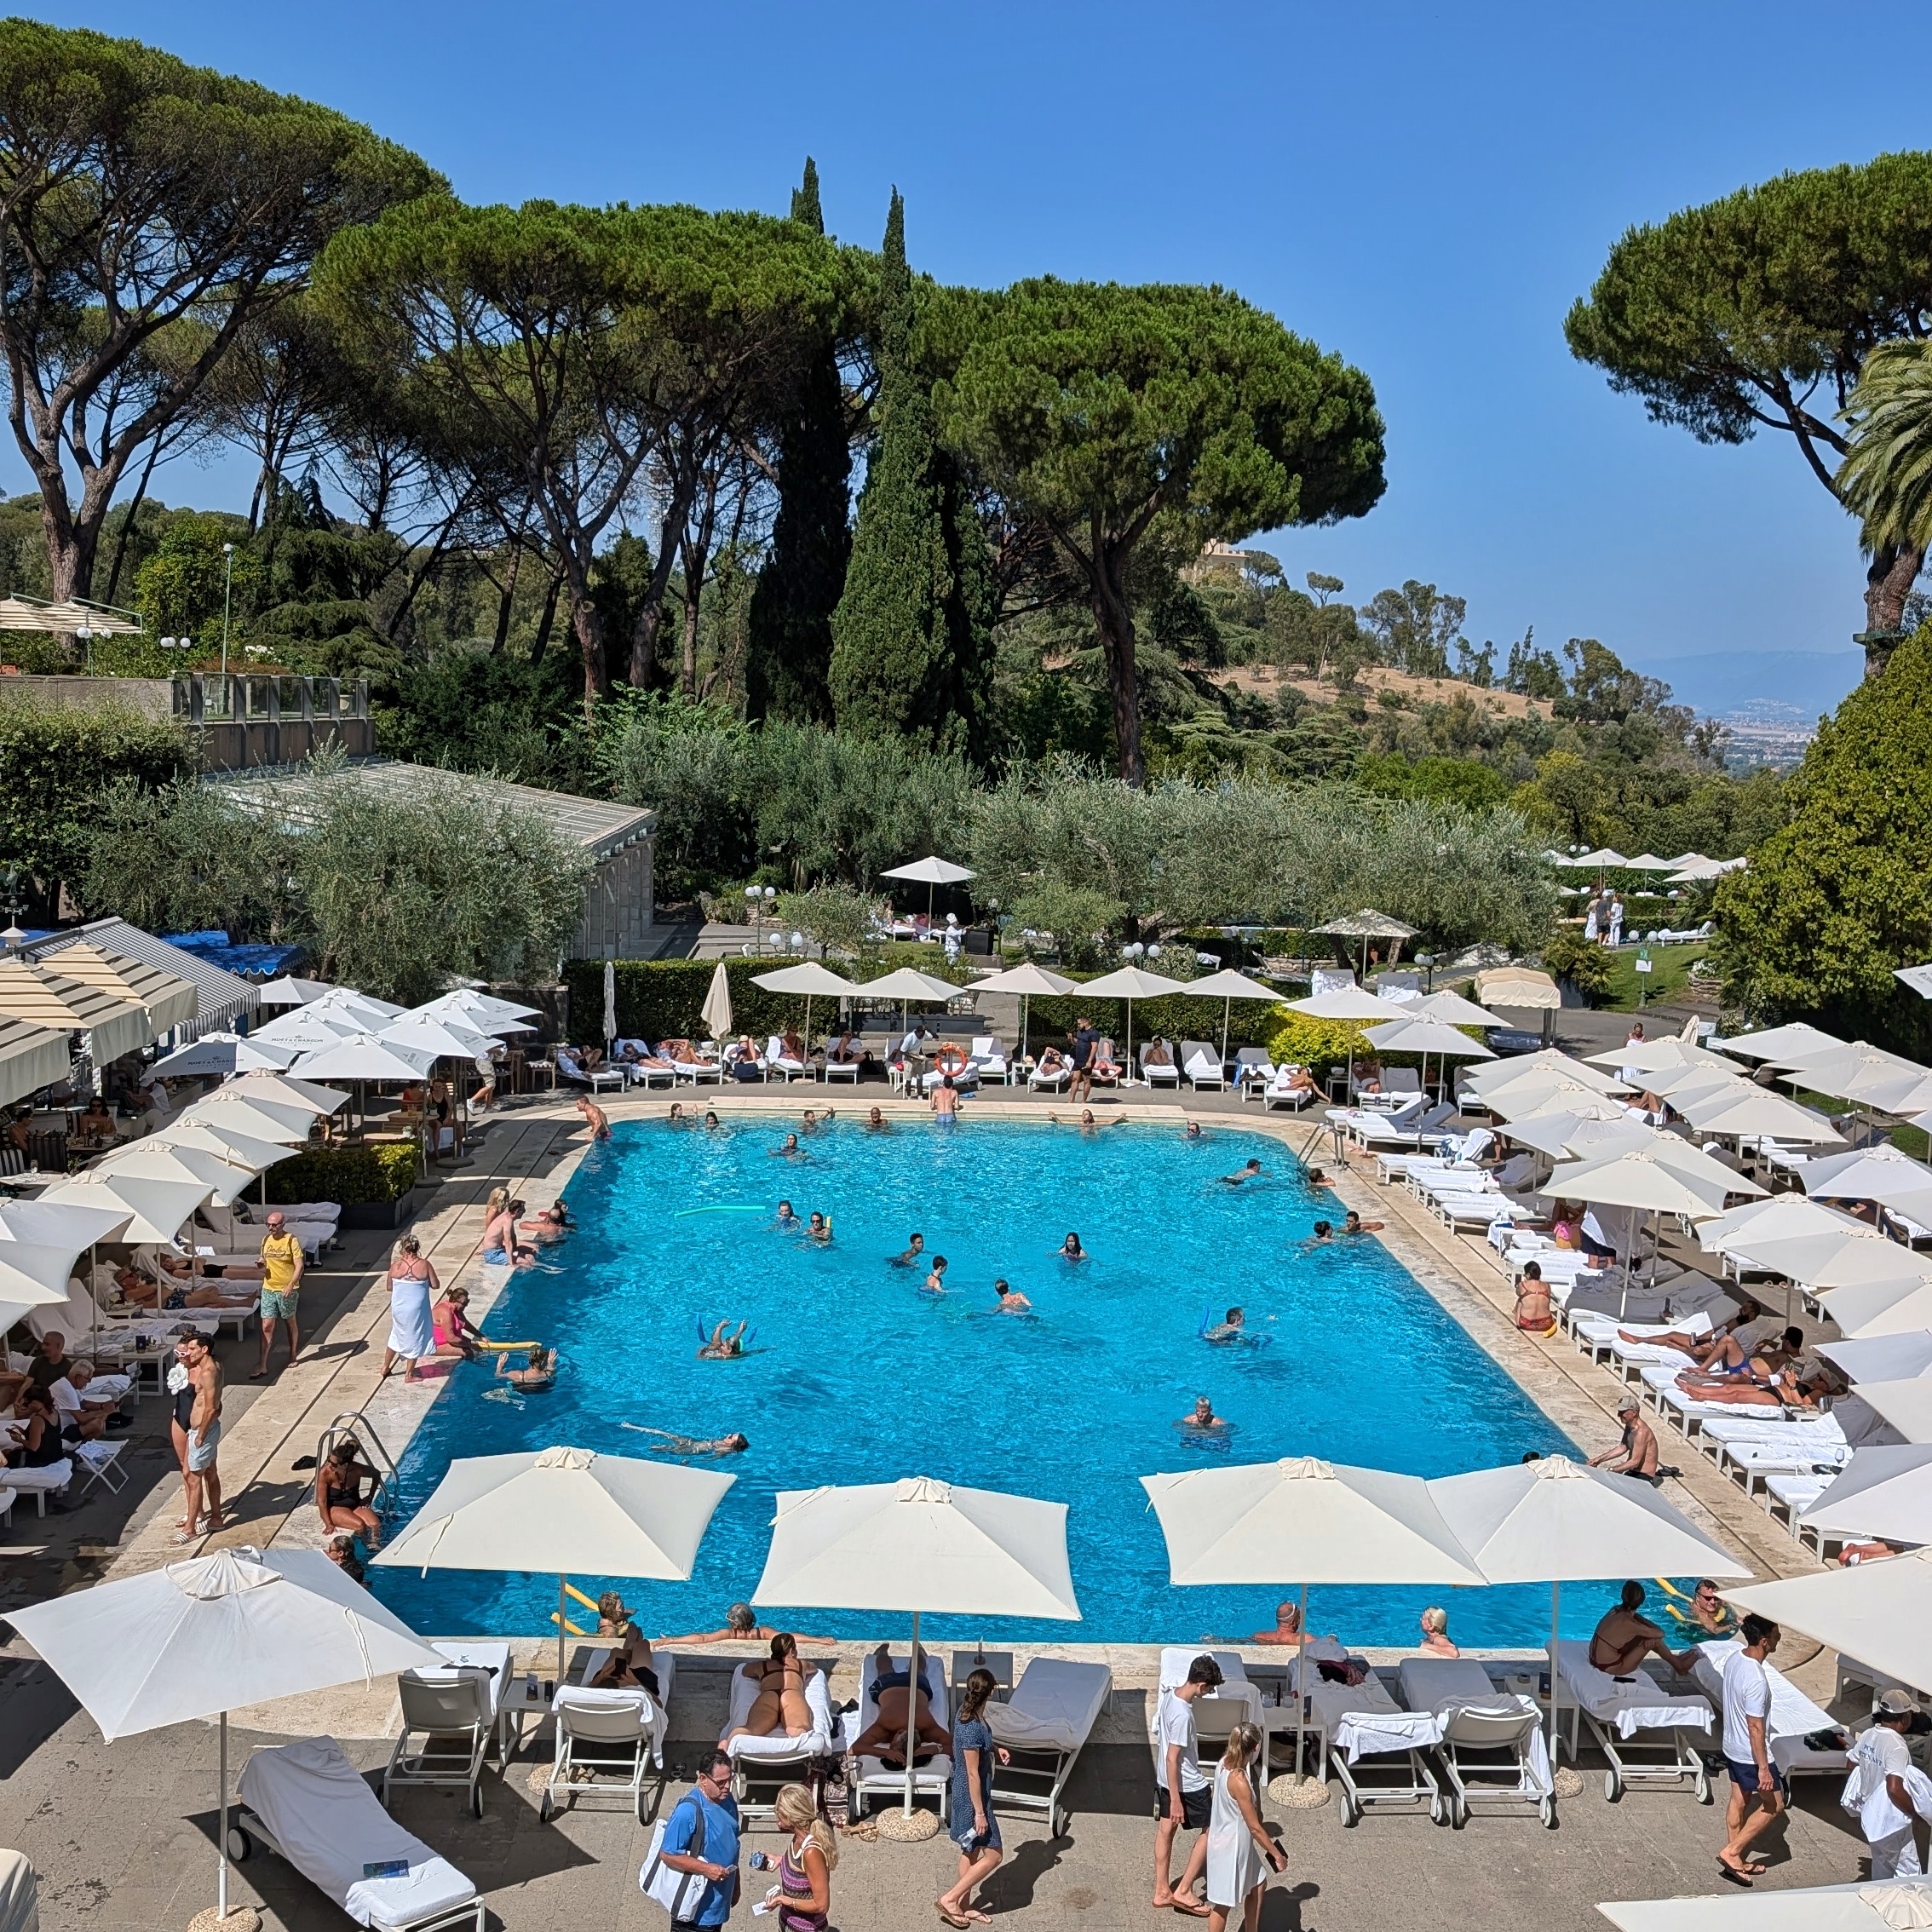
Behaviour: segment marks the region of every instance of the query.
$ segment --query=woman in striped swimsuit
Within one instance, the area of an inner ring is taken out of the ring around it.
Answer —
[[[783,1786],[773,1803],[775,1821],[791,1833],[791,1845],[779,1859],[775,1916],[779,1932],[827,1932],[830,1902],[829,1875],[838,1861],[838,1851],[833,1831],[819,1815],[811,1791],[802,1784]]]

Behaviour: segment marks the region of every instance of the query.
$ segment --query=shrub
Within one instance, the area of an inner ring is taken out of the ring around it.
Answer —
[[[392,1203],[408,1193],[419,1176],[417,1150],[413,1144],[384,1144],[377,1146],[319,1148],[301,1153],[268,1168],[264,1176],[264,1199],[272,1203],[328,1199],[345,1207],[362,1203]]]
[[[1274,1025],[1268,1043],[1272,1060],[1277,1065],[1304,1065],[1319,1080],[1333,1066],[1377,1056],[1374,1049],[1365,1037],[1363,1026],[1353,1022],[1322,1019],[1278,1008],[1268,1009]]]
[[[620,1036],[658,1041],[666,1038],[705,1038],[710,1031],[702,1018],[702,1009],[718,963],[711,960],[615,961],[617,1015]],[[754,975],[796,962],[784,958],[726,961],[734,1031],[760,1038],[804,1019],[804,998],[772,993],[752,984]],[[604,961],[573,960],[566,963],[562,975],[569,992],[569,1034],[578,1043],[595,1042],[602,1033]],[[836,1001],[820,998],[813,1003],[814,1032],[836,1015]]]
[[[1542,961],[1544,969],[1561,980],[1567,980],[1586,1000],[1594,1004],[1609,991],[1615,961],[1608,949],[1585,939],[1574,929],[1564,929],[1553,936],[1543,948]]]

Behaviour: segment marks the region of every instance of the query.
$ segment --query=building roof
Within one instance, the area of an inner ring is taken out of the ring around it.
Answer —
[[[56,963],[60,951],[85,941],[110,954],[124,955],[193,984],[200,998],[197,1015],[181,1029],[188,1038],[221,1027],[257,1004],[256,988],[246,981],[221,969],[120,918],[108,917],[27,941],[23,950],[28,957]]]
[[[454,785],[489,803],[517,807],[544,817],[559,834],[601,861],[654,834],[658,815],[652,810],[398,761],[374,759],[352,762],[319,779],[305,770],[275,768],[247,773],[228,773],[207,780],[234,803],[257,812],[271,806],[290,824],[302,824],[313,816],[307,801],[317,783],[352,784],[374,794],[408,799],[439,785]]]

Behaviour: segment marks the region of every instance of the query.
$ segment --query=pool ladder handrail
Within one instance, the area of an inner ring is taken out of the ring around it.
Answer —
[[[353,1436],[378,1473],[378,1481],[370,1500],[378,1515],[385,1516],[400,1502],[401,1486],[399,1467],[363,1412],[345,1412],[338,1413],[325,1427],[318,1440],[317,1468],[325,1462],[331,1450],[344,1437]]]

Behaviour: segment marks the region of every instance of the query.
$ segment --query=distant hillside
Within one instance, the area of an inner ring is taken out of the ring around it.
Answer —
[[[1841,651],[1712,653],[1667,659],[1632,660],[1634,667],[1670,685],[1676,701],[1691,705],[1701,715],[1742,722],[1787,723],[1808,732],[1820,714],[1831,712],[1863,676],[1863,653],[1851,649]]]

